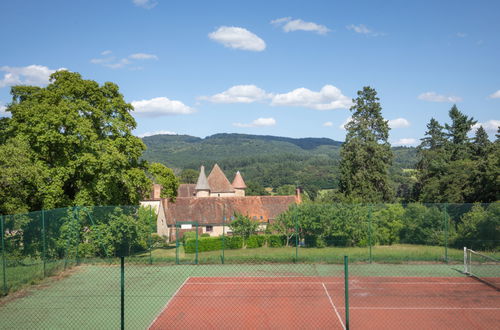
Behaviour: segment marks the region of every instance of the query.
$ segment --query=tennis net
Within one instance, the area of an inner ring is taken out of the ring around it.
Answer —
[[[500,292],[500,260],[492,256],[486,255],[464,247],[464,272],[468,275],[477,279],[484,283],[489,285],[495,288]]]

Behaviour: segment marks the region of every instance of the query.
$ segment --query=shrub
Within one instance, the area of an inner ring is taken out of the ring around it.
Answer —
[[[203,252],[221,250],[222,248],[222,239],[219,237],[200,237],[198,240],[198,252]],[[186,241],[185,248],[185,252],[188,253],[195,253],[196,251],[196,239],[189,239]]]
[[[266,240],[266,236],[262,235],[252,235],[254,236],[250,236],[246,241],[246,247],[249,248],[253,248],[262,247],[264,244]]]
[[[267,242],[269,247],[282,247],[283,245],[283,237],[279,235],[269,235],[267,238]]]
[[[225,248],[228,249],[241,249],[243,246],[243,241],[242,237],[238,236],[226,236],[225,239]]]
[[[204,233],[200,235],[202,236],[200,237],[211,237],[209,233]]]

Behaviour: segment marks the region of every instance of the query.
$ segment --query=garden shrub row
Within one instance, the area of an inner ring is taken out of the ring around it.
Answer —
[[[246,240],[245,244],[247,248],[254,248],[261,247],[266,245],[270,247],[280,247],[284,246],[284,238],[280,235],[252,235]],[[198,252],[216,251],[222,249],[222,237],[198,237]],[[243,248],[243,238],[239,236],[224,236],[224,249],[239,249]],[[189,238],[185,240],[185,253],[196,253],[196,238]]]

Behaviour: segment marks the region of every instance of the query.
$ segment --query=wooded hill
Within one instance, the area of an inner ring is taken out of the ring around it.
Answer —
[[[199,166],[202,164],[209,168],[216,162],[221,166],[230,180],[237,170],[241,171],[247,183],[276,188],[289,184],[294,185],[300,185],[310,189],[329,189],[337,187],[338,164],[341,142],[326,138],[294,138],[240,134],[217,134],[202,138],[186,135],[156,135],[143,138],[144,143],[148,146],[142,158],[149,161],[162,163],[175,169],[178,174],[181,170],[190,169],[199,170]],[[403,169],[413,169],[417,161],[415,148],[394,147],[393,152],[395,156],[391,173],[391,178],[395,181],[399,182],[402,176],[409,176]]]

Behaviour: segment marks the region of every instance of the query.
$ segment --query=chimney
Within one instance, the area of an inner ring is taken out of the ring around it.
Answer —
[[[161,199],[161,190],[162,186],[159,184],[153,184],[152,198],[153,200],[157,200]]]
[[[299,187],[296,188],[295,200],[296,204],[301,204],[302,200],[301,199],[301,191]]]

